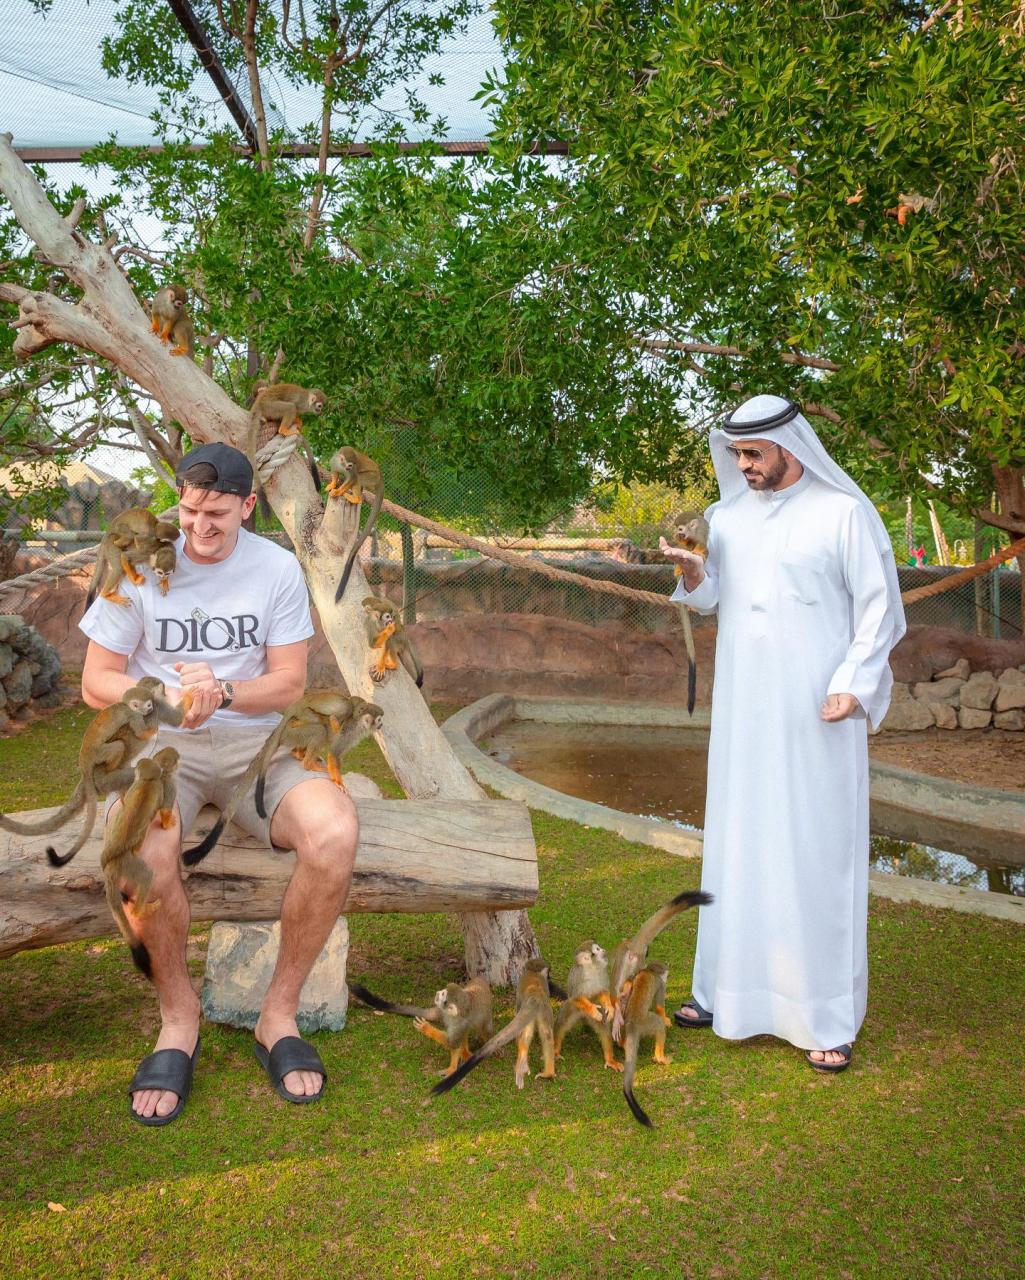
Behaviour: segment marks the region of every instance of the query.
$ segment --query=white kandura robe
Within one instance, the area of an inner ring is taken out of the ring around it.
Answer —
[[[713,508],[705,579],[690,593],[680,584],[673,597],[702,613],[719,612],[709,750],[702,884],[716,902],[700,910],[693,980],[694,998],[714,1015],[713,1030],[727,1039],[770,1033],[805,1049],[828,1049],[854,1040],[865,1014],[867,994],[868,766],[866,714],[831,724],[819,719],[826,693],[852,692],[876,724],[885,712],[892,683],[887,657],[895,638],[883,562],[866,510],[857,500],[805,472],[796,484],[777,492],[744,491]]]

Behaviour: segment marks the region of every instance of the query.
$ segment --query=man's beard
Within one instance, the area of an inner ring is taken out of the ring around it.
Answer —
[[[787,460],[781,451],[777,451],[778,455],[775,465],[769,470],[759,475],[757,485],[748,480],[749,487],[760,489],[774,489],[785,477],[788,465]]]

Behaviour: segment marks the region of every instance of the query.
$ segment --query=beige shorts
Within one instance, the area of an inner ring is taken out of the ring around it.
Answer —
[[[180,752],[177,773],[177,803],[183,839],[187,836],[203,806],[208,803],[223,811],[252,760],[263,745],[270,731],[268,727],[227,726],[207,724],[199,729],[185,732],[161,728],[142,755],[151,756],[164,747],[172,746]],[[260,818],[256,810],[254,792],[251,788],[234,813],[232,821],[245,831],[271,847],[270,826],[275,810],[287,792],[298,785],[327,775],[309,771],[283,747],[272,756],[265,780],[265,806],[268,818]],[[120,797],[113,795],[107,801],[107,812]]]

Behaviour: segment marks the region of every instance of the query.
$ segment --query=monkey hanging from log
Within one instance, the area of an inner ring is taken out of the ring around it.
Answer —
[[[375,528],[383,500],[383,482],[380,467],[372,458],[349,446],[342,446],[331,458],[329,466],[331,475],[327,493],[328,498],[343,498],[350,503],[361,505],[365,490],[373,494],[371,509],[366,523],[350,549],[335,594],[336,603],[340,600],[345,590],[359,550]]]
[[[100,858],[107,901],[137,967],[147,978],[152,978],[152,965],[148,949],[131,927],[125,911],[125,903],[131,903],[135,915],[141,917],[151,913],[160,903],[148,901],[153,879],[153,871],[138,855],[152,823],[158,819],[165,830],[173,825],[176,794],[175,778],[179,757],[176,748],[166,747],[150,758],[139,761],[134,770],[134,780],[124,793],[121,807],[108,825]]]

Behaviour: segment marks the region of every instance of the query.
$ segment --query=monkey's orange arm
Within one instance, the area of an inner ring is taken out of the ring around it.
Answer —
[[[373,641],[371,647],[375,649],[385,647],[387,642],[395,632],[395,624],[390,624],[381,630]]]

